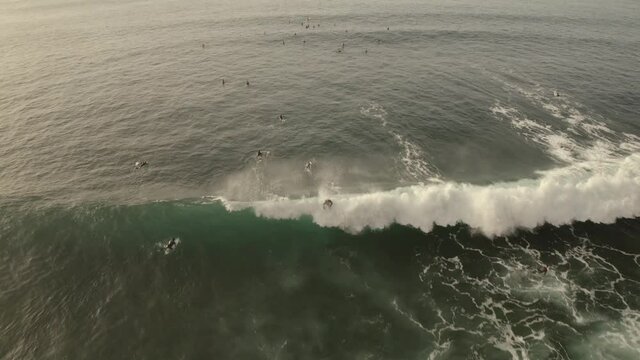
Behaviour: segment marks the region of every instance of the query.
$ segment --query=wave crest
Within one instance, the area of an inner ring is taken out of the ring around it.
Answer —
[[[388,191],[363,194],[339,195],[332,198],[334,205],[330,210],[323,210],[322,204],[324,197],[293,199],[284,198],[276,201],[238,202],[222,200],[229,211],[252,208],[258,216],[276,219],[295,219],[306,215],[312,217],[314,222],[322,226],[338,227],[351,232],[358,232],[367,228],[380,229],[395,223],[412,226],[427,232],[433,228],[434,224],[446,226],[462,222],[489,235],[501,235],[512,231],[517,228],[532,228],[545,223],[556,225],[589,220],[601,223],[610,223],[621,217],[634,217],[640,215],[640,154],[634,154],[615,162],[611,162],[595,170],[582,164],[555,169],[542,173],[540,178],[501,183],[484,186],[452,182],[404,187]]]

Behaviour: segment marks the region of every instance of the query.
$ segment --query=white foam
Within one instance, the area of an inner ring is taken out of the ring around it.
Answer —
[[[395,131],[388,130],[388,134],[393,137],[397,145],[402,149],[400,153],[400,161],[411,181],[424,182],[436,182],[440,181],[440,172],[436,166],[426,161],[427,156],[421,147]],[[387,112],[382,105],[375,102],[370,102],[360,108],[360,113],[364,116],[376,119],[380,121],[383,127],[387,127]]]
[[[640,152],[640,137],[637,136],[632,134],[624,133],[623,134],[623,135],[625,139],[624,141],[620,143],[620,148],[623,150],[630,152]]]
[[[562,131],[554,130],[551,126],[542,124],[530,119],[515,108],[501,105],[500,103],[496,103],[489,109],[493,114],[500,119],[508,120],[515,129],[525,138],[544,147],[548,154],[565,163],[573,163],[578,160],[577,155],[583,148],[566,133]]]
[[[620,312],[620,320],[602,323],[602,328],[590,333],[584,338],[578,338],[570,346],[574,353],[584,358],[605,359],[609,358],[624,359],[637,359],[640,354],[640,312],[627,309]]]
[[[605,142],[610,142],[616,138],[618,134],[614,131],[607,127],[605,120],[596,114],[591,113],[585,106],[567,96],[566,94],[560,97],[551,96],[551,91],[538,85],[533,89],[527,90],[517,85],[500,80],[508,89],[516,91],[527,99],[533,104],[539,106],[553,117],[560,120],[562,124],[569,126],[564,130],[569,133],[586,135],[589,140],[599,140]],[[513,113],[503,113],[503,115],[509,116]]]
[[[453,341],[449,340],[441,344],[438,344],[436,348],[429,355],[427,359],[429,360],[433,360],[443,357],[441,358],[446,358],[446,356],[451,346],[452,342]]]
[[[632,217],[640,215],[640,153],[598,166],[570,166],[556,169],[542,173],[540,178],[482,186],[452,182],[399,188],[389,191],[361,194],[344,194],[332,198],[334,205],[330,210],[323,210],[321,197],[302,199],[284,199],[277,201],[237,202],[224,201],[229,211],[252,207],[259,216],[278,219],[295,219],[305,215],[311,216],[316,223],[322,226],[338,227],[353,232],[358,232],[366,228],[380,229],[395,223],[413,226],[427,232],[435,225],[452,225],[463,222],[489,235],[504,234],[518,227],[531,228],[546,222],[556,225],[588,220],[603,223],[610,223],[621,217]]]
[[[607,127],[604,122],[585,116],[576,108],[567,103],[561,105],[561,109],[553,104],[546,103],[547,99],[538,94],[532,93],[525,93],[528,97],[548,111],[555,117],[565,120],[566,127],[562,129],[555,128],[550,125],[531,119],[514,107],[503,105],[497,102],[489,109],[497,119],[508,121],[519,134],[528,140],[541,146],[550,155],[561,163],[570,164],[576,164],[582,162],[605,162],[623,157],[640,150],[640,139],[634,135],[625,133],[619,134]]]
[[[400,160],[404,166],[405,170],[412,178],[412,180],[421,181],[426,181],[439,182],[440,180],[439,170],[433,165],[424,160],[427,157],[419,146],[409,141],[402,136],[398,134],[391,132],[398,145],[402,147],[403,151],[402,151]]]
[[[441,343],[440,335],[443,329],[470,328],[469,324],[478,324],[479,336],[514,359],[565,358],[571,353],[577,358],[604,358],[637,359],[640,352],[640,313],[626,302],[631,293],[624,287],[617,286],[618,282],[636,282],[625,277],[611,261],[597,249],[604,248],[636,261],[640,255],[623,251],[606,245],[594,245],[588,238],[579,236],[574,233],[573,237],[584,244],[570,247],[566,252],[543,250],[531,248],[526,238],[519,238],[516,244],[512,244],[508,237],[495,242],[493,249],[500,249],[499,255],[491,256],[474,247],[474,240],[459,241],[455,234],[448,235],[462,249],[456,257],[449,258],[432,254],[416,255],[422,257],[426,263],[418,276],[425,289],[431,293],[435,284],[449,286],[453,294],[469,297],[471,311],[460,311],[454,306],[449,312],[457,314],[446,320],[437,304],[431,306],[437,309],[439,320],[433,326],[437,344]],[[491,272],[478,278],[464,268],[482,258],[493,264]],[[552,327],[558,326],[574,335],[567,343],[558,343],[544,332]],[[540,303],[554,303],[553,309],[564,309],[568,317],[561,320],[554,319],[540,309]],[[543,263],[540,258],[548,258],[552,255],[558,262],[543,273],[538,270]],[[619,297],[619,302],[601,301],[595,293],[606,293],[610,296]],[[607,315],[593,310],[601,307],[608,308]],[[566,351],[563,345],[568,345],[570,352]],[[598,279],[597,283],[592,283],[594,276]],[[579,261],[579,266],[570,264]]]

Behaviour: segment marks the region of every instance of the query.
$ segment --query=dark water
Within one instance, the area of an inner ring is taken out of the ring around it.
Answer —
[[[640,4],[634,1],[530,2],[350,1],[120,1],[98,2],[0,0],[0,358],[6,359],[260,359],[637,359],[640,355],[640,91]],[[161,248],[173,236],[181,240],[174,252]],[[148,167],[133,169],[138,160],[149,161]],[[334,201],[330,210],[321,206],[327,197]],[[258,149],[269,154],[257,159]]]

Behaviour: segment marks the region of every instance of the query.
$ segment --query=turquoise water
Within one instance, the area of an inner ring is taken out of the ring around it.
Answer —
[[[378,1],[138,1],[83,2],[55,1],[0,2],[0,358],[13,359],[229,358],[310,359],[536,359],[549,358],[636,359],[640,354],[640,222],[640,150],[638,49],[640,44],[640,7],[635,1],[539,2],[402,1],[391,4]],[[181,240],[175,251],[165,252],[161,247],[174,237]],[[136,170],[133,163],[145,160],[150,165]],[[324,199],[332,199],[334,206],[323,210]]]

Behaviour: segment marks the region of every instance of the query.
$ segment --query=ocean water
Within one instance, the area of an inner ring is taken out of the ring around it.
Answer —
[[[136,1],[0,0],[0,359],[639,359],[640,351],[640,3],[634,0],[593,1],[426,1],[237,0]],[[181,240],[172,252],[162,248],[173,237]],[[135,161],[147,161],[149,165],[135,170]]]

